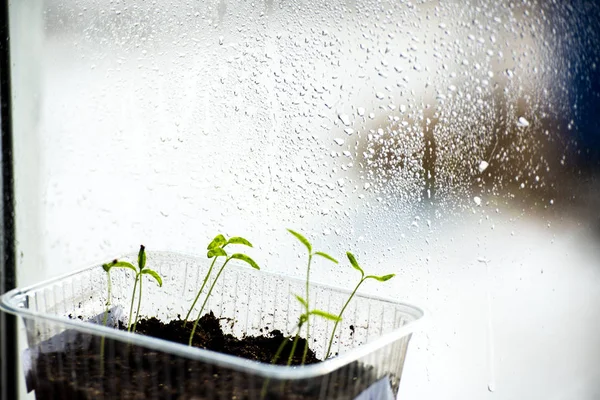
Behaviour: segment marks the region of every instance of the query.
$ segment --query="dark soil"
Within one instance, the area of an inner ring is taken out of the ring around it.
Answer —
[[[377,380],[372,370],[354,363],[324,376],[307,380],[286,381],[270,380],[258,376],[209,363],[189,359],[109,339],[105,341],[104,358],[100,356],[100,337],[69,331],[62,336],[64,347],[57,351],[42,351],[37,357],[27,378],[29,388],[36,390],[37,400],[60,399],[146,399],[199,400],[207,399],[266,400],[285,399],[296,400],[321,399],[352,399]],[[284,339],[282,332],[265,330],[265,334],[238,339],[222,331],[220,321],[211,313],[202,316],[193,341],[194,346],[218,352],[225,353],[269,364]],[[189,322],[184,326],[183,320],[175,320],[165,324],[155,318],[138,321],[136,333],[151,336],[187,345],[193,324]],[[300,338],[292,361],[292,365],[300,365],[306,341]],[[292,339],[288,341],[277,364],[286,364],[292,348]],[[306,364],[320,362],[309,348]]]
[[[277,350],[285,338],[280,331],[276,330],[261,336],[248,336],[240,339],[228,334],[224,334],[219,321],[212,312],[203,316],[200,321],[193,342],[193,346],[267,363],[271,362]],[[187,345],[193,326],[193,321],[184,325],[183,320],[174,320],[166,324],[155,318],[141,320],[136,329],[137,333],[155,337]],[[295,353],[292,359],[292,365],[300,365],[305,344],[305,339],[299,338]],[[284,349],[276,364],[286,364],[292,348],[292,340],[288,340],[289,344]],[[305,364],[320,362],[309,348]]]

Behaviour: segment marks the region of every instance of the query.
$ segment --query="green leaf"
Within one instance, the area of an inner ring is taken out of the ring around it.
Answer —
[[[298,233],[290,229],[287,229],[287,231],[293,235],[302,243],[307,247],[309,253],[312,253],[312,247],[310,243],[305,237]]]
[[[215,248],[219,248],[226,244],[227,240],[222,234],[218,234],[209,244],[207,247],[207,250],[211,250]]]
[[[221,256],[227,256],[227,253],[220,247],[214,247],[207,252],[207,257],[210,258]]]
[[[248,256],[244,254],[238,253],[233,254],[229,257],[232,259],[236,259],[244,261],[249,264],[252,268],[259,270],[260,270],[260,268],[257,263]]]
[[[102,267],[104,270],[104,271],[108,273],[109,271],[113,266],[113,264],[117,262],[117,260],[114,260],[114,261],[110,263],[106,263],[102,265]]]
[[[300,296],[298,295],[294,295],[299,302],[306,308],[308,308],[308,304],[306,300]]]
[[[380,276],[376,276],[370,275],[365,278],[371,278],[381,282],[384,282],[389,280],[395,276],[395,274],[387,274],[389,275]]]
[[[143,270],[145,266],[146,262],[145,246],[144,245],[140,245],[140,249],[138,255],[138,265],[140,270]]]
[[[341,318],[337,316],[324,311],[319,310],[315,309],[316,310],[311,310],[309,314],[314,315],[316,315],[332,321],[337,322],[341,321]]]
[[[249,247],[253,247],[251,243],[247,240],[241,237],[231,237],[227,242],[227,244],[239,244],[244,245]]]
[[[329,255],[323,252],[316,252],[315,255],[318,255],[335,263],[338,264],[338,261],[336,259]]]
[[[136,275],[138,271],[131,263],[123,261],[114,260],[110,265],[111,268],[126,268],[130,269],[136,273]]]
[[[364,272],[360,266],[359,266],[357,261],[355,257],[352,253],[348,252],[346,254],[352,266],[359,271],[360,271],[362,276],[364,276]]]
[[[144,269],[141,273],[143,274],[147,274],[153,277],[157,282],[160,287],[162,287],[162,279],[157,272],[154,271],[150,269]]]

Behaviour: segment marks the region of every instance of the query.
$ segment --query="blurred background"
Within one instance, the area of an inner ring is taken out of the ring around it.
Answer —
[[[218,232],[247,237],[256,245],[252,256],[270,271],[301,277],[303,270],[302,254],[284,228],[300,230],[320,248],[340,257],[349,249],[372,274],[397,273],[398,277],[384,285],[364,285],[363,290],[422,306],[429,312],[427,323],[411,342],[399,395],[403,399],[600,399],[600,139],[599,121],[600,6],[592,1],[311,1],[241,1],[221,0],[162,3],[154,1],[31,0],[9,2],[16,217],[16,283],[21,287],[132,251],[142,243],[149,249],[202,254],[206,242]],[[356,280],[348,266],[313,268],[313,279],[346,287]]]

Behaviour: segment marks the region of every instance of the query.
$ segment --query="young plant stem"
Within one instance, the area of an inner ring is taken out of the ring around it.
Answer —
[[[141,273],[139,275],[139,287],[138,304],[136,312],[136,315],[134,323],[132,330],[135,332],[140,313],[140,309],[142,300],[142,285],[143,277]]]
[[[296,334],[293,342],[291,351],[288,357],[287,364],[285,365],[289,366],[291,365],[299,339],[299,332],[300,328]],[[305,353],[304,352],[301,365],[304,365],[305,361]],[[308,345],[305,345],[305,350],[307,349]]]
[[[305,314],[307,318],[310,314],[309,305],[310,273],[310,269],[313,256],[317,255],[329,260],[337,264],[338,261],[326,253],[319,251],[313,252],[311,244],[304,236],[297,232],[290,229],[286,229],[305,246],[308,252],[307,278],[306,281],[306,299],[301,300],[305,310]],[[310,323],[306,320],[306,339],[302,359],[302,365],[304,365],[307,357],[310,338]],[[327,318],[331,316],[329,314]]]
[[[107,281],[108,279],[107,287],[108,291],[107,292],[107,297],[106,308],[103,319],[103,326],[106,326],[107,324],[109,309],[111,302],[111,284],[110,273],[111,272],[107,271]]]
[[[206,285],[214,266],[218,257],[214,257],[210,267],[205,278],[201,287],[197,294],[196,298],[195,298],[193,303],[184,320],[184,322],[183,327],[184,325],[184,328],[188,321],[188,319],[192,311],[200,297],[201,294],[203,290]]]
[[[346,302],[338,315],[339,320],[335,322],[331,336],[329,342],[328,347],[325,358],[326,359],[329,357],[335,334],[337,328],[339,323],[341,320],[342,315],[358,289],[361,285],[367,278],[368,277],[363,277],[357,285],[352,293]]]
[[[310,251],[309,253],[307,270],[306,289],[306,303],[307,301],[306,310],[307,315],[309,311],[309,292],[310,272],[310,268],[313,254]],[[306,339],[304,348],[303,353],[301,365],[304,365],[306,360],[309,345],[308,341],[310,336],[310,323],[307,318],[306,325]],[[296,339],[299,337],[297,333]],[[295,346],[296,340],[294,344]]]
[[[136,290],[139,276],[139,274],[136,274],[135,281],[133,289],[132,297],[129,314],[129,319],[127,329],[128,332],[131,332],[132,323],[133,311]]]
[[[211,286],[208,292],[200,310],[193,326],[192,332],[191,332],[188,344],[191,346],[195,332],[203,311],[214,288],[220,276],[224,269],[227,264],[232,258],[228,257],[220,269]]]
[[[271,364],[276,364],[276,363],[284,349],[290,340],[291,336],[286,336],[278,348],[274,356],[271,361]],[[262,387],[261,394],[261,399],[265,398],[267,393],[267,389],[270,382],[270,378],[267,378],[264,382]],[[296,328],[295,337],[297,340],[302,325],[298,324]],[[295,340],[291,355],[294,353],[295,349],[296,340]],[[289,366],[291,362],[291,356],[288,359],[287,366]]]
[[[110,270],[108,269],[106,270],[108,283],[107,285],[108,289],[107,296],[106,308],[103,319],[103,326],[107,326],[108,315],[110,307],[111,301],[111,287]],[[100,354],[100,372],[103,377],[104,374],[104,362],[105,342],[105,338],[103,335],[101,339]]]
[[[325,358],[326,359],[329,357],[334,337],[335,337],[335,332],[345,310],[359,288],[365,280],[369,279],[373,279],[380,282],[384,282],[389,280],[393,278],[396,274],[390,274],[381,276],[369,275],[365,276],[365,273],[358,263],[355,256],[352,253],[348,252],[346,254],[350,263],[352,267],[361,273],[361,279],[342,308],[338,316],[333,316],[333,318],[327,318],[335,321],[335,324],[331,334]]]
[[[292,336],[286,336],[276,352],[271,362],[273,364],[275,364],[279,358],[281,354],[288,342],[291,337]],[[299,333],[300,329],[301,328],[297,326],[295,335],[296,337]]]

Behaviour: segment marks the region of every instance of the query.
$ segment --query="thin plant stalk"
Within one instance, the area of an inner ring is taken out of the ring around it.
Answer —
[[[279,347],[276,352],[271,362],[273,364],[275,364],[279,358],[284,349],[291,337],[292,336],[289,336],[284,338],[284,340]],[[295,335],[296,337],[299,333],[301,327],[297,327]]]
[[[304,236],[297,232],[290,229],[287,229],[289,233],[296,237],[306,248],[308,252],[307,278],[306,281],[306,300],[302,303],[305,309],[306,317],[310,316],[309,303],[310,269],[313,255],[318,255],[331,261],[337,264],[339,262],[329,255],[323,252],[318,251],[313,253],[312,246],[308,240]],[[303,353],[302,360],[302,365],[306,364],[305,363],[308,352],[310,335],[310,324],[307,319],[306,324],[306,340]]]
[[[335,322],[330,340],[329,341],[328,347],[325,358],[326,359],[329,357],[334,338],[335,332],[341,319],[342,315],[358,289],[361,285],[367,278],[362,278],[346,302],[338,315],[339,320]]]
[[[107,285],[108,289],[107,296],[106,308],[103,319],[103,326],[107,327],[108,315],[110,307],[111,301],[111,288],[110,269],[106,269],[108,282]],[[101,340],[100,353],[100,372],[103,377],[104,374],[104,363],[105,341],[105,336],[102,336]]]
[[[278,348],[270,364],[275,364],[279,358],[284,349],[290,340],[291,336],[286,336]],[[267,393],[267,389],[270,382],[270,378],[268,378],[264,381],[261,393],[261,399],[264,399]],[[295,339],[292,350],[291,355],[293,355],[295,351],[295,344],[297,343],[297,339],[299,335],[300,330],[302,326],[301,324],[298,324],[296,328]],[[286,365],[289,366],[292,360],[290,355]]]
[[[299,341],[299,334],[300,328],[299,328],[297,333],[296,334],[293,342],[291,351],[288,357],[287,364],[285,365],[289,366],[291,365],[296,349],[298,341]],[[302,365],[304,365],[305,361],[306,351],[303,355],[302,362],[301,366]],[[306,344],[305,349],[306,350],[308,346]]]
[[[261,270],[257,263],[248,256],[241,253],[235,253],[228,257],[227,254],[223,248],[228,244],[240,244],[252,247],[251,243],[245,239],[240,237],[233,237],[228,240],[227,241],[223,235],[217,235],[208,246],[208,251],[207,256],[214,259],[206,276],[203,284],[191,308],[186,317],[186,321],[208,280],[213,268],[217,257],[222,256],[227,258],[219,270],[206,296],[201,308],[195,321],[189,338],[188,345],[191,346],[200,319],[203,311],[217,282],[225,267],[231,259],[235,259],[243,261],[247,263],[254,269]]]
[[[380,282],[384,282],[389,280],[395,276],[395,274],[390,274],[381,276],[369,275],[365,276],[365,272],[359,265],[355,257],[352,253],[348,252],[346,254],[351,265],[354,269],[358,270],[361,274],[361,279],[342,308],[339,314],[336,318],[329,342],[328,347],[325,358],[326,359],[330,356],[331,349],[336,330],[344,312],[350,302],[363,282],[369,279],[373,279]]]
[[[139,286],[138,303],[136,312],[136,316],[134,322],[132,330],[135,332],[140,313],[141,304],[142,300],[142,284],[143,278],[141,274],[140,273],[139,280]]]
[[[129,333],[131,331],[133,314],[133,310],[137,285],[139,277],[139,276],[140,275],[136,274],[132,297],[129,314],[129,319],[128,323],[127,330]]]
[[[218,257],[214,257],[214,258],[209,269],[201,287],[197,294],[196,298],[195,298],[193,303],[184,320],[184,328],[188,320],[188,319],[194,307],[199,299],[201,294],[203,290],[206,285],[212,271]]]
[[[312,258],[312,254],[310,251],[309,253],[307,270],[306,289],[306,300],[307,304],[306,309],[306,313],[310,312],[309,311],[309,291],[310,273],[310,269]],[[310,336],[310,323],[307,318],[306,325],[306,339],[301,364],[304,365],[306,360],[309,345],[308,340]],[[297,334],[296,338],[299,336]],[[296,344],[296,340],[294,344]]]
[[[217,275],[212,284],[204,301],[193,326],[192,332],[191,332],[188,345],[189,344],[191,346],[195,332],[203,311],[214,288],[220,276],[228,262],[232,259],[231,258],[227,258],[217,274]]]

